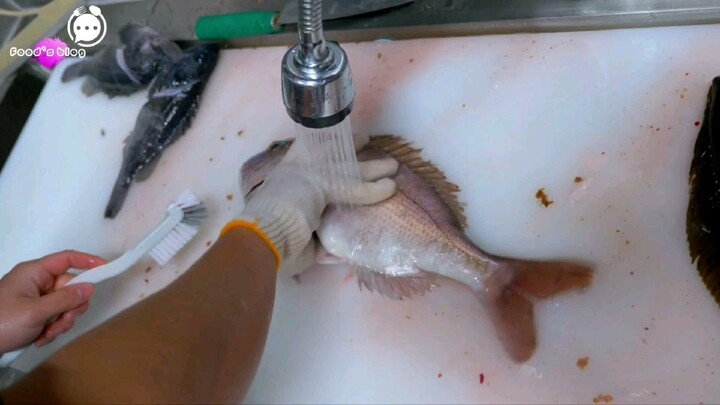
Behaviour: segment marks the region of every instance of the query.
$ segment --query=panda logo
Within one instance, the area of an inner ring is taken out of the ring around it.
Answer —
[[[92,5],[88,7],[82,6],[74,10],[67,24],[67,31],[70,38],[79,46],[87,48],[95,46],[103,40],[107,32],[107,23],[99,7]]]

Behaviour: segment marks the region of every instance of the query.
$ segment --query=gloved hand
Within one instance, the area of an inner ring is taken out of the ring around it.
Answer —
[[[291,147],[287,154],[262,184],[248,199],[243,210],[237,220],[230,223],[224,230],[237,226],[255,229],[264,237],[275,254],[279,268],[282,261],[293,262],[300,256],[314,250],[311,240],[312,233],[319,228],[321,216],[328,203],[373,204],[385,200],[394,194],[396,187],[395,182],[387,177],[396,174],[398,163],[393,159],[383,159],[359,163],[362,182],[348,186],[347,192],[343,193],[328,189],[326,182],[302,163],[298,153],[293,151],[300,143],[296,142]],[[360,144],[356,144],[356,149],[361,148],[367,142],[365,138],[355,138]]]
[[[36,260],[20,263],[0,279],[0,354],[14,350],[33,342],[39,347],[50,342],[71,328],[76,318],[88,310],[90,299],[94,292],[92,284],[82,283],[64,287],[74,276],[66,273],[69,268],[88,269],[107,263],[104,259],[78,252],[66,251],[47,256]]]

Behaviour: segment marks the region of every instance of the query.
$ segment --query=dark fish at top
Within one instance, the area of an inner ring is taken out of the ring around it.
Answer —
[[[149,90],[149,99],[143,106],[139,113],[133,130],[127,141],[123,154],[122,165],[105,212],[105,218],[114,218],[120,210],[133,180],[143,181],[150,177],[164,149],[181,137],[190,126],[199,106],[201,95],[216,65],[219,54],[219,47],[215,44],[206,44],[189,49],[179,60],[161,70]]]
[[[83,76],[87,77],[82,88],[84,94],[90,96],[101,91],[110,97],[119,96],[127,96],[146,87],[162,68],[182,56],[182,52],[178,45],[173,42],[162,37],[152,29],[135,23],[131,23],[124,26],[119,33],[121,45],[108,47],[91,57],[83,59],[67,68],[62,75],[62,81],[67,82]]]
[[[695,144],[694,153],[689,176],[690,188],[690,197],[686,220],[686,229],[691,258],[693,263],[697,260],[697,268],[706,286],[719,305],[720,303],[720,101],[718,92],[720,91],[720,77],[715,77],[708,94],[707,103],[702,124]]]
[[[322,246],[330,255],[348,262],[354,269],[359,285],[393,299],[401,299],[423,294],[431,289],[439,277],[452,279],[469,287],[486,309],[505,348],[512,359],[519,362],[528,360],[533,354],[537,344],[533,305],[536,300],[552,297],[569,291],[586,289],[593,279],[592,269],[584,264],[564,261],[531,261],[497,256],[483,251],[465,235],[466,219],[456,193],[460,188],[447,180],[443,172],[431,163],[422,159],[420,152],[401,138],[392,136],[370,137],[370,141],[358,155],[358,162],[391,156],[401,164],[394,178],[398,191],[386,201],[367,206],[357,206],[350,210],[344,210],[332,204],[324,211],[317,234]],[[262,185],[267,175],[291,147],[292,139],[274,143],[265,151],[248,160],[241,168],[243,194],[246,198]]]

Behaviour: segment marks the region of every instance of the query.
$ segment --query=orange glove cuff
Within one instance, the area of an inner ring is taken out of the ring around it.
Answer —
[[[261,230],[257,224],[241,220],[233,220],[224,226],[220,233],[220,237],[224,236],[228,232],[233,229],[246,229],[252,231],[269,247],[273,254],[276,260],[277,271],[279,272],[282,262],[281,257],[277,249],[271,239]]]

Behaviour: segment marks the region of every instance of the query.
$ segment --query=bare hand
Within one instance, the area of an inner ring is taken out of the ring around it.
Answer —
[[[0,280],[0,353],[5,353],[22,347],[32,342],[39,346],[47,344],[72,327],[76,318],[87,311],[90,299],[94,292],[93,284],[83,283],[62,288],[75,276],[66,273],[70,268],[81,269],[90,269],[106,263],[102,258],[74,251],[65,251],[47,256],[43,258],[18,264]]]

